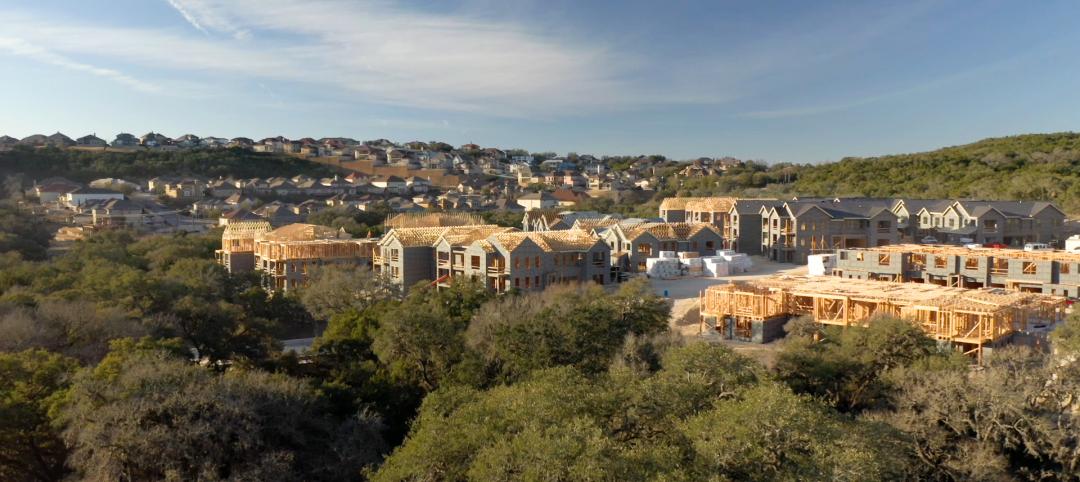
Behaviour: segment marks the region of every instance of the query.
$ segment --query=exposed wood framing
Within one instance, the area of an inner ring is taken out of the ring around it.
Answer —
[[[993,289],[970,290],[951,286],[859,280],[828,277],[776,277],[765,279],[710,287],[701,294],[700,304],[703,323],[706,317],[715,317],[718,323],[724,318],[734,318],[736,323],[762,321],[780,317],[810,315],[818,323],[845,327],[868,325],[874,317],[886,315],[906,319],[916,323],[934,338],[951,342],[981,363],[983,347],[997,343],[1034,322],[1057,323],[1064,317],[1065,299],[1061,297]]]

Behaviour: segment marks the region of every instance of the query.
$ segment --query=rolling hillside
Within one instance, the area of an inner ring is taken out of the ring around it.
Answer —
[[[796,181],[784,190],[793,193],[807,195],[905,196],[935,198],[1024,199],[1055,201],[1070,213],[1080,213],[1080,132],[1024,135],[987,139],[970,144],[945,148],[928,152],[865,158],[846,158],[837,162],[803,167]]]

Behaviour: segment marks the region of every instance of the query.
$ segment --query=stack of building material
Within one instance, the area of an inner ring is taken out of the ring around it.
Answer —
[[[717,257],[724,259],[729,264],[729,273],[732,274],[748,272],[752,266],[752,262],[748,255],[741,253],[737,253],[731,250],[719,250],[717,253]]]
[[[647,274],[650,278],[669,279],[673,279],[683,275],[683,269],[679,259],[673,257],[671,258],[648,258],[646,261],[646,270]]]
[[[686,251],[688,252],[679,252],[678,254],[679,258],[684,260],[694,258],[699,258],[700,256],[698,252],[692,252]]]
[[[835,268],[836,256],[835,254],[817,254],[808,256],[808,276],[825,276],[832,275],[833,268]]]
[[[704,258],[700,258],[703,260],[703,275],[709,277],[720,277],[729,275],[729,265],[727,261],[721,257],[708,257]]]
[[[702,258],[694,256],[696,257],[686,257],[681,260],[681,263],[686,272],[686,276],[697,277],[701,277],[704,273],[704,263]]]
[[[674,251],[660,251],[660,258],[668,259],[677,258],[676,252]]]

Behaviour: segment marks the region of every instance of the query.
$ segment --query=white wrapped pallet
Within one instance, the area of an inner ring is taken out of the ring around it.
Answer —
[[[720,256],[720,257],[733,255],[737,253],[733,250],[727,250],[721,249],[723,250],[717,250],[716,252],[716,256]]]
[[[835,266],[835,254],[817,254],[808,256],[808,275],[813,277],[831,275],[832,271]]]
[[[676,278],[682,275],[682,269],[678,259],[652,258],[648,258],[646,261],[647,274],[651,277],[663,279],[669,279]]]
[[[684,251],[686,252],[679,252],[678,255],[680,259],[684,259],[699,258],[700,254],[697,252]]]
[[[704,270],[707,276],[716,277],[727,276],[729,273],[729,266],[727,262],[720,258],[706,258],[704,265]]]
[[[702,258],[690,258],[681,260],[682,264],[689,266],[700,266],[704,262]]]
[[[675,251],[660,251],[660,258],[671,259],[677,258],[679,256],[677,256]]]

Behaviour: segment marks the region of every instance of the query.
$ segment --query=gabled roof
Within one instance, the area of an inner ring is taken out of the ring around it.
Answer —
[[[73,190],[68,193],[73,194],[91,194],[102,195],[106,194],[115,195],[122,195],[122,193],[105,189],[96,188],[88,187],[80,187],[80,188]]]
[[[122,211],[141,211],[144,207],[134,202],[126,199],[113,199],[105,202],[99,207],[103,209]]]
[[[523,221],[529,224],[542,220],[544,224],[549,226],[554,224],[561,220],[558,214],[552,211],[534,209],[526,212]]]
[[[223,214],[222,217],[231,221],[259,221],[264,219],[262,217],[248,210],[238,209]]]
[[[574,191],[569,189],[559,188],[554,191],[551,195],[551,197],[559,201],[568,202],[575,202],[589,197],[586,193]]]
[[[784,204],[793,217],[799,217],[814,209],[819,209],[832,219],[867,219],[872,218],[884,211],[891,213],[892,201],[888,199],[868,198],[845,198],[827,199],[822,198],[818,199],[793,201]]]
[[[729,212],[732,206],[736,203],[736,199],[732,197],[707,197],[705,198],[697,198],[686,202],[684,208],[686,211],[705,212]]]
[[[590,218],[588,219],[577,219],[571,228],[572,229],[593,233],[598,230],[612,227],[618,224],[619,220],[612,218],[603,218],[599,219],[595,218]]]
[[[759,214],[762,208],[767,206],[774,207],[782,206],[783,202],[775,199],[738,199],[732,207],[735,212],[740,215],[751,214]]]
[[[721,235],[713,225],[705,223],[640,223],[626,226],[620,224],[615,228],[621,231],[627,240],[633,240],[646,233],[651,235],[659,241],[684,241],[704,231],[710,231],[719,236]]]
[[[961,200],[954,203],[959,205],[969,214],[973,217],[978,217],[992,210],[996,210],[1006,217],[1030,217],[1035,215],[1047,208],[1051,208],[1061,212],[1059,208],[1051,202],[1039,201],[979,201]]]
[[[934,199],[915,199],[903,198],[897,200],[892,209],[898,209],[901,202],[909,214],[915,214],[925,209],[928,213],[942,213],[954,202],[950,200]]]
[[[669,197],[663,199],[659,207],[662,210],[685,210],[688,203],[702,198],[686,197]]]
[[[439,244],[443,239],[453,246],[465,246],[481,240],[486,239],[496,234],[515,232],[519,230],[508,227],[503,227],[495,225],[476,226],[450,227],[440,236],[440,241],[437,241],[433,244]]]
[[[391,240],[395,239],[404,247],[429,247],[434,245],[441,237],[445,233],[451,228],[447,227],[415,227],[413,228],[394,228],[383,237],[379,244],[382,245],[386,244]]]
[[[522,200],[542,200],[540,201],[549,200],[547,201],[557,200],[552,195],[546,192],[541,192],[537,193],[532,193],[521,196],[517,199]]]
[[[530,232],[513,232],[497,234],[487,239],[494,245],[501,246],[508,251],[513,251],[527,241],[537,245],[542,250],[551,252],[574,251],[586,251],[592,248],[600,240],[596,236],[581,230],[562,230],[558,231]]]

